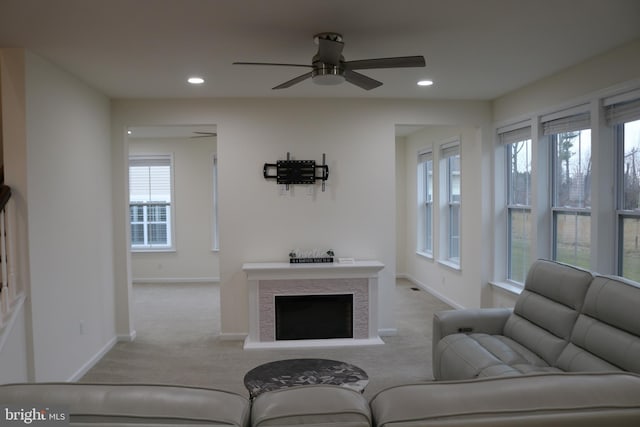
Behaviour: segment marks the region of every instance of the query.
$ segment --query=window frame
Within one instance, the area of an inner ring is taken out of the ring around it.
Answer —
[[[462,262],[462,160],[460,138],[456,140],[440,145],[440,158],[439,162],[440,176],[439,186],[440,192],[440,214],[441,222],[440,257],[439,262],[455,269],[461,269]],[[459,196],[456,201],[453,192],[453,172],[451,169],[451,162],[453,157],[457,157],[458,165]],[[458,213],[455,223],[455,229],[458,234],[454,236],[454,212]],[[457,255],[452,252],[454,248],[453,241],[456,241]]]
[[[635,219],[640,221],[640,207],[637,209],[624,209],[625,199],[624,193],[625,183],[624,175],[625,165],[625,124],[631,122],[640,121],[640,118],[613,124],[614,141],[616,152],[616,235],[617,239],[616,244],[616,274],[627,278],[638,281],[637,277],[625,276],[624,265],[624,226],[623,224],[625,219]]]
[[[132,253],[157,252],[172,252],[176,250],[175,243],[175,213],[174,157],[173,153],[169,153],[139,154],[137,153],[128,155],[128,163],[129,185],[128,191],[129,195],[129,227],[130,243],[129,248]],[[156,201],[132,201],[131,192],[131,160],[140,161],[147,161],[152,165],[153,161],[163,162],[168,161],[169,171],[169,201],[160,202]],[[137,206],[142,207],[143,222],[142,220],[144,237],[149,235],[148,226],[157,223],[166,224],[167,232],[166,231],[167,244],[154,244],[149,242],[147,237],[144,238],[145,243],[141,244],[133,244],[133,228],[134,222],[132,221],[131,210],[132,206]],[[149,207],[157,207],[160,206],[166,206],[166,221],[149,221]]]
[[[506,179],[506,201],[505,205],[506,213],[506,226],[507,254],[506,277],[508,281],[523,285],[526,274],[521,278],[514,278],[513,251],[513,214],[517,212],[525,214],[531,218],[532,212],[532,172],[533,143],[530,132],[529,126],[529,136],[524,136],[518,140],[513,142],[504,143],[505,149]],[[515,202],[513,199],[513,156],[513,145],[523,143],[528,145],[527,150],[529,159],[527,163],[527,168],[525,172],[529,174],[529,180],[527,188],[528,195],[524,198],[529,202],[524,204]],[[529,230],[528,246],[526,249],[526,255],[525,264],[528,268],[532,247],[531,230]]]
[[[559,135],[571,132],[578,132],[589,131],[590,145],[589,151],[592,161],[592,156],[593,144],[591,144],[591,128],[580,127],[580,129],[563,131],[555,133],[549,135],[551,144],[549,166],[550,164],[550,189],[549,194],[550,198],[551,222],[551,258],[556,261],[562,262],[583,268],[590,269],[592,264],[591,257],[591,249],[589,244],[589,253],[585,264],[576,264],[567,260],[558,259],[559,252],[558,243],[558,220],[560,215],[574,215],[577,223],[580,217],[588,217],[591,225],[592,218],[591,210],[591,204],[587,207],[559,206],[558,197],[557,180],[558,162],[557,149],[558,139]],[[591,226],[589,226],[589,239],[591,242],[593,238],[591,230]]]
[[[433,245],[434,241],[433,234],[434,204],[434,162],[432,149],[418,151],[417,162],[417,206],[418,210],[417,221],[417,227],[416,252],[420,255],[432,258],[434,250]]]
[[[218,160],[217,153],[213,153],[212,158],[212,230],[212,251],[216,252],[220,250],[219,239],[219,223],[218,219],[219,211],[219,204],[218,181]]]

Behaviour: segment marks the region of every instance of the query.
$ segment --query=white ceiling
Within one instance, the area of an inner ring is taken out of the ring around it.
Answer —
[[[640,0],[248,0],[0,0],[0,47],[25,47],[66,69],[113,98],[212,97],[355,97],[441,99],[492,99],[629,41],[640,38]],[[313,42],[313,34],[329,31],[341,32],[345,42],[344,55],[346,60],[413,55],[425,55],[427,67],[386,70],[362,70],[363,74],[382,81],[384,85],[369,92],[346,83],[338,86],[317,86],[308,80],[288,89],[273,91],[272,87],[303,73],[306,69],[283,67],[258,67],[231,65],[235,61],[265,61],[309,64],[318,47]],[[194,74],[203,76],[207,83],[197,87],[186,85],[186,78]],[[431,78],[436,84],[426,88],[416,86],[417,80]]]

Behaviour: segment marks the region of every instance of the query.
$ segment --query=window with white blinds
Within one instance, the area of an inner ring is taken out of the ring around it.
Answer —
[[[552,256],[554,260],[589,269],[591,265],[591,192],[592,174],[590,114],[586,105],[541,118],[544,135],[550,137],[552,153],[551,160],[551,209],[553,225],[552,242]]]
[[[418,153],[418,167],[417,174],[418,178],[417,187],[418,191],[417,198],[418,213],[417,236],[417,252],[424,255],[431,257],[433,253],[433,202],[433,183],[434,179],[433,160],[433,154],[432,150],[425,150]]]
[[[505,146],[506,176],[507,187],[506,185],[507,239],[507,278],[512,281],[523,284],[529,267],[532,239],[531,196],[532,150],[531,127],[527,125],[506,130],[498,129],[498,136],[501,144]]]
[[[131,246],[133,250],[167,249],[172,247],[172,155],[154,155],[144,156],[134,155],[129,157],[129,193],[131,236]]]
[[[603,102],[607,124],[613,127],[617,148],[616,153],[617,169],[616,190],[617,198],[617,208],[616,212],[618,236],[617,241],[617,274],[636,281],[640,281],[640,207],[640,90],[625,93],[607,98]]]
[[[461,238],[461,167],[460,146],[458,141],[441,146],[440,163],[441,168],[444,172],[444,178],[440,184],[445,186],[439,190],[446,195],[446,199],[444,207],[443,218],[446,218],[446,235],[444,241],[445,246],[441,252],[447,256],[445,261],[460,266],[461,248],[460,244]]]

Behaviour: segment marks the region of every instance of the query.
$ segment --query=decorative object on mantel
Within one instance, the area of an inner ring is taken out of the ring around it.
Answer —
[[[289,191],[289,185],[294,184],[313,184],[318,180],[322,180],[322,191],[325,192],[325,182],[328,178],[329,173],[329,169],[326,163],[326,156],[323,152],[322,159],[322,165],[316,165],[315,160],[291,160],[289,151],[286,160],[279,160],[275,163],[265,163],[263,169],[263,175],[265,179],[276,179],[278,184],[284,184]],[[317,175],[318,168],[320,171],[320,176]],[[275,168],[275,175],[272,173]]]
[[[324,251],[319,249],[315,249],[304,251],[299,250],[301,249],[293,249],[289,254],[290,263],[334,263],[334,253],[332,249]]]

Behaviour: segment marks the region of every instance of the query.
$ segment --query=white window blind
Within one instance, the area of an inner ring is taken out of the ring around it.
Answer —
[[[519,128],[511,130],[502,131],[498,129],[498,134],[500,143],[504,145],[510,144],[531,139],[531,129],[530,125],[525,127]]]
[[[605,115],[608,125],[615,125],[640,119],[640,97],[638,99],[606,105],[606,100],[605,103]]]
[[[542,125],[543,127],[543,134],[546,136],[561,133],[571,132],[590,128],[590,112],[583,112],[576,114],[544,121],[544,118]]]
[[[156,155],[142,156],[135,155],[129,157],[129,182],[131,241],[132,250],[164,250],[172,247],[172,213],[171,198],[172,190],[172,155]]]
[[[418,155],[418,163],[423,163],[425,162],[433,159],[433,154],[431,150],[424,150],[426,151],[419,152]]]
[[[446,157],[450,157],[458,155],[460,151],[458,143],[454,143],[456,144],[451,144],[443,145],[441,148],[441,157],[446,158]]]
[[[130,202],[171,202],[171,156],[167,156],[139,157],[131,157],[129,161],[129,184]]]

